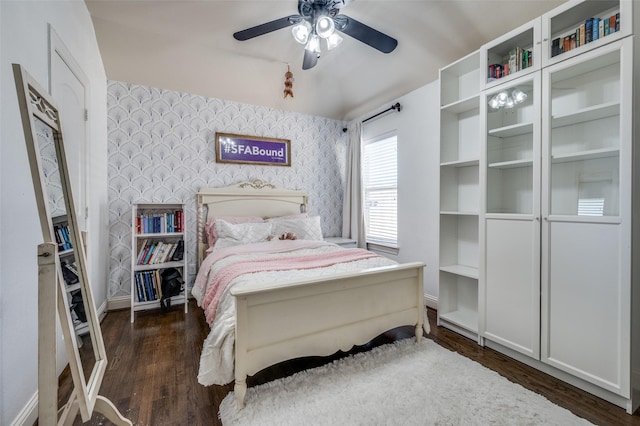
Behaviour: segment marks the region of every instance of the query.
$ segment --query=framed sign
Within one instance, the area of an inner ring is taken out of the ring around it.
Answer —
[[[216,162],[221,163],[231,163],[284,166],[291,166],[290,140],[230,134],[216,132]]]

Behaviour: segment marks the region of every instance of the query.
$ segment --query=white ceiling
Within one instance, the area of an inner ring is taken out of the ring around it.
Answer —
[[[94,25],[108,79],[133,83],[342,120],[357,118],[409,92],[437,79],[439,68],[475,50],[485,43],[552,9],[565,0],[358,0],[341,9],[343,13],[397,39],[399,45],[391,54],[384,54],[348,36],[340,46],[329,52],[324,51],[316,66],[310,70],[302,71],[303,46],[293,41],[289,27],[246,41],[237,41],[231,36],[234,32],[279,18],[297,14],[297,0],[143,0],[86,0]],[[293,86],[294,99],[283,99],[284,79],[288,63],[295,78]]]

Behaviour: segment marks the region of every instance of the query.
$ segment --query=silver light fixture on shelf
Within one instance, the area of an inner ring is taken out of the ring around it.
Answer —
[[[515,88],[510,92],[506,90],[501,91],[496,94],[489,99],[488,104],[492,109],[508,108],[512,108],[516,105],[522,103],[527,99],[528,95],[521,89]]]

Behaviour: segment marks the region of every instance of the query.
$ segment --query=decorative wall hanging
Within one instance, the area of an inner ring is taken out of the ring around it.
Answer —
[[[288,70],[285,74],[284,89],[284,98],[287,98],[287,96],[294,97],[292,89],[293,82],[294,80],[293,75],[290,70],[289,65],[287,66]]]
[[[234,163],[247,164],[268,165],[287,166],[291,166],[290,145],[291,140],[220,133],[216,132],[216,162],[221,163]]]

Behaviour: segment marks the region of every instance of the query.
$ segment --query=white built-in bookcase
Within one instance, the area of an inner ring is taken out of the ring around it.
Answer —
[[[633,412],[640,406],[640,265],[631,258],[640,245],[640,209],[640,151],[633,135],[639,132],[637,105],[640,99],[640,61],[639,37],[640,6],[629,0],[584,1],[572,0],[482,46],[479,50],[440,70],[440,237],[438,324],[442,325],[543,370]],[[598,39],[580,44],[580,35],[590,17],[618,26],[614,32],[598,26]],[[489,102],[501,92],[511,95],[516,89],[526,94],[526,100],[511,107],[496,108]],[[508,73],[496,73],[496,65]]]
[[[479,105],[480,93],[480,55],[477,51],[440,70],[440,232],[438,324],[445,324],[459,332],[468,335],[477,335],[478,319],[478,224],[480,208],[479,166],[480,160]]]

